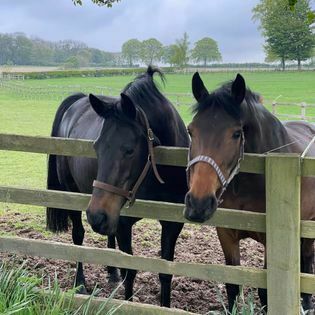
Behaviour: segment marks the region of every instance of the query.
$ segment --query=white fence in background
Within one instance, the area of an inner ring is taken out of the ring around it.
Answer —
[[[281,102],[273,101],[271,105],[271,111],[275,116],[280,117],[286,119],[295,119],[309,121],[315,121],[315,104],[309,104],[304,102],[298,103]],[[286,112],[288,108],[293,108],[297,109],[295,114],[291,114],[285,113],[283,112]],[[278,111],[281,110],[281,112]]]
[[[38,86],[36,87],[28,85],[20,81],[15,80],[4,79],[0,77],[0,89],[6,89],[15,95],[23,98],[32,100],[51,99],[60,101],[73,93],[82,92],[87,94],[90,93],[109,96],[118,96],[121,91],[115,88],[102,86],[84,85],[70,85],[64,86],[52,85]],[[271,101],[265,100],[264,103],[267,108],[275,115],[281,119],[286,120],[295,119],[315,122],[315,104],[310,104],[305,102],[297,103]],[[169,98],[172,103],[177,107],[188,106],[195,103],[192,93],[164,93],[165,96]],[[19,80],[23,80],[21,77]]]
[[[9,80],[7,81],[14,80],[24,80],[24,75],[12,73],[5,73],[5,74],[1,72],[0,73],[0,80]]]

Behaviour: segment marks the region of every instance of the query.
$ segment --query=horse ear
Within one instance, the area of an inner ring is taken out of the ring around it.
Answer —
[[[203,83],[203,82],[198,72],[197,72],[193,75],[192,82],[192,91],[195,98],[198,102],[206,96],[209,95],[209,94]]]
[[[92,94],[89,94],[89,101],[94,111],[100,116],[104,118],[105,118],[108,116],[109,112],[112,108],[111,104],[106,103],[102,100],[96,96]]]
[[[133,102],[130,98],[130,97],[123,93],[121,93],[121,99],[120,103],[121,109],[124,114],[131,119],[135,119],[136,117],[136,112],[137,114],[136,108]]]
[[[245,97],[246,90],[246,86],[244,78],[239,74],[237,74],[237,75],[234,81],[233,81],[231,89],[232,95],[238,104],[241,104],[243,101]]]

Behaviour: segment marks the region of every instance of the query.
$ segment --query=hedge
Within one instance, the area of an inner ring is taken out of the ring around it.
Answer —
[[[99,77],[119,75],[135,75],[140,74],[144,72],[146,68],[123,68],[119,69],[103,69],[95,70],[97,69],[89,70],[67,70],[39,72],[15,72],[14,74],[19,75],[23,75],[25,79],[49,79],[54,78],[77,77]],[[170,67],[164,67],[163,70],[164,73],[170,73],[174,71],[174,69]],[[3,72],[4,75],[8,74],[12,74],[11,72]]]

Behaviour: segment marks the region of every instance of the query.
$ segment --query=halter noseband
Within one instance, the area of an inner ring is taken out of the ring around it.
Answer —
[[[146,163],[143,169],[132,190],[127,190],[96,180],[93,181],[93,187],[95,187],[103,190],[109,192],[119,195],[125,198],[129,201],[129,207],[133,205],[135,201],[135,197],[138,190],[140,186],[147,174],[151,166],[152,166],[155,176],[160,183],[164,185],[164,182],[160,176],[157,169],[155,159],[153,145],[154,137],[154,133],[150,127],[148,119],[144,111],[138,106],[138,110],[144,123],[146,130],[146,135],[148,147],[148,158]]]
[[[187,180],[189,185],[190,167],[197,163],[202,162],[209,164],[215,171],[221,183],[221,191],[218,197],[217,196],[218,201],[218,205],[224,201],[221,198],[227,187],[232,180],[239,171],[240,167],[241,160],[243,159],[244,155],[244,151],[245,139],[243,131],[241,133],[241,141],[240,152],[238,160],[235,166],[230,173],[229,177],[226,179],[223,173],[218,165],[215,161],[214,159],[209,156],[201,155],[199,155],[190,161],[189,161],[188,162],[186,170],[187,174]],[[190,147],[189,149],[188,156],[188,161],[190,156]]]

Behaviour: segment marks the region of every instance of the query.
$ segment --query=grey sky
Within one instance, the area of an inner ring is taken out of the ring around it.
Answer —
[[[170,44],[187,32],[192,46],[194,42],[206,36],[215,39],[218,43],[224,62],[255,62],[264,60],[263,39],[257,29],[258,25],[251,20],[252,15],[251,10],[259,0],[129,0],[123,0],[109,9],[93,5],[90,0],[85,0],[82,7],[73,5],[71,0],[0,0],[0,33],[9,33],[21,31],[29,35],[51,40],[73,39],[82,41],[90,46],[108,51],[120,51],[122,43],[131,38],[142,40],[154,37],[161,41],[164,45]]]

